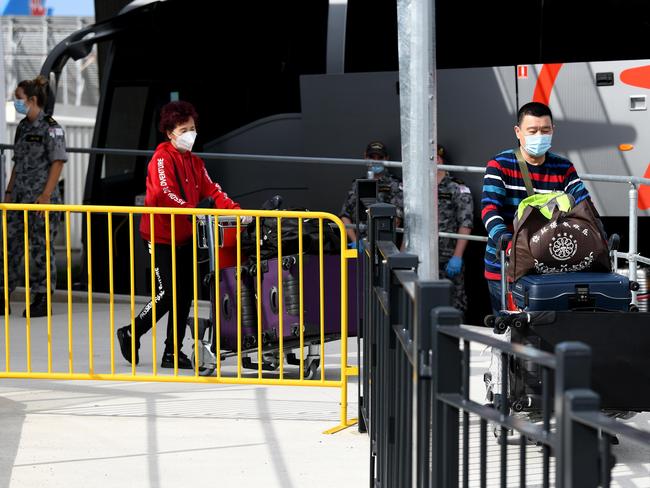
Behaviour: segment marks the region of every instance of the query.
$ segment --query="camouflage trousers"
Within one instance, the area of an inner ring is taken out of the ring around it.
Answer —
[[[450,258],[441,258],[439,262],[439,269],[440,279],[448,279],[454,284],[453,301],[453,306],[463,312],[467,311],[467,298],[464,285],[464,277],[465,267],[463,266],[460,273],[453,277],[448,276],[445,269]]]
[[[29,284],[31,293],[45,293],[47,289],[47,258],[45,228],[45,216],[40,216],[33,212],[28,212],[29,270]],[[7,211],[7,247],[8,289],[10,293],[18,286],[25,286],[24,259],[25,248],[24,221],[24,213],[20,211]],[[60,219],[60,212],[50,212],[50,277],[51,291],[54,291],[56,284],[56,268],[54,243],[58,230]],[[4,285],[4,257],[3,252],[4,244],[0,241],[0,260],[3,272],[0,279]],[[3,230],[0,226],[0,237]]]

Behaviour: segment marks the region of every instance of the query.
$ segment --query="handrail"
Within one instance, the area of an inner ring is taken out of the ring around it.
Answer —
[[[256,210],[234,209],[198,208],[154,207],[130,206],[47,204],[4,203],[0,203],[0,209],[19,211],[46,211],[63,212],[67,211],[74,212],[101,212],[121,214],[140,213],[145,209],[147,214],[180,215],[200,215],[233,216],[270,217],[314,219],[322,218],[332,220],[344,233],[344,225],[336,215],[327,212],[284,210]]]
[[[221,160],[225,159],[267,162],[294,162],[314,164],[347,165],[353,165],[366,166],[368,162],[364,159],[354,158],[342,158],[270,155],[227,153],[196,152],[194,154],[204,159],[213,160]],[[73,153],[114,155],[123,156],[150,156],[154,154],[154,150],[139,150],[108,148],[82,148],[68,147],[67,151]],[[650,178],[631,176],[580,173],[580,179],[587,181],[593,181],[617,183],[625,183],[641,185],[650,185]],[[438,169],[454,172],[485,173],[485,166],[471,165],[450,165],[437,165]],[[382,161],[386,167],[392,167],[401,168],[404,164],[400,161]],[[0,144],[0,151],[13,150],[13,144]]]
[[[650,185],[650,179],[641,177],[631,176],[610,175],[598,174],[580,173],[579,175],[580,179],[587,181],[592,181],[616,183],[625,183],[641,185]],[[454,172],[485,173],[485,166],[465,165],[455,165],[437,165],[438,169]]]
[[[556,369],[557,365],[556,359],[554,355],[531,346],[525,346],[520,344],[505,342],[502,340],[461,327],[455,326],[438,326],[439,333],[459,339],[473,342],[498,349],[510,355],[531,361],[533,361],[538,364],[552,369]]]
[[[574,420],[584,425],[607,433],[607,434],[624,437],[644,447],[650,446],[650,432],[640,430],[632,427],[607,416],[600,412],[590,411],[584,411],[578,412],[572,411],[571,415]]]
[[[485,236],[479,235],[464,234],[444,232],[439,232],[439,237],[444,238],[460,239],[464,240],[480,242],[487,242],[489,237]]]
[[[352,165],[367,166],[368,161],[363,159],[291,156],[266,155],[227,153],[216,153],[196,152],[192,154],[207,160],[239,160],[269,162],[293,162],[313,164],[346,165]],[[119,156],[142,156],[149,157],[154,154],[154,150],[140,150],[105,148],[81,148],[69,147],[65,149],[71,153],[94,154],[99,154]],[[385,166],[390,167],[401,167],[403,163],[394,161],[384,161]],[[0,144],[0,151],[9,150],[13,150],[14,145],[8,144]]]

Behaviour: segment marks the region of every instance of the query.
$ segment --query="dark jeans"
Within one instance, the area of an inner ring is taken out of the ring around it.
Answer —
[[[165,352],[174,352],[173,320],[172,257],[172,247],[167,244],[155,244],[155,270],[157,290],[156,298],[156,320],[159,321],[168,311],[167,330],[165,345]],[[176,247],[176,303],[177,325],[177,348],[181,349],[193,295],[193,248],[191,243]],[[141,311],[135,319],[135,335],[138,340],[153,327],[151,300]],[[150,242],[146,243],[150,251]]]
[[[496,314],[501,310],[501,280],[487,280],[488,287],[490,295],[490,299],[493,313]]]

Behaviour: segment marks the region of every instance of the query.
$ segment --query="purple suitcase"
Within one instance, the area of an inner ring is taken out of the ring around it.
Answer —
[[[219,304],[220,318],[220,345],[222,351],[237,351],[238,324],[237,289],[237,279],[236,266],[220,270]],[[253,278],[246,267],[242,267],[241,290],[241,343],[242,350],[257,348],[257,318]]]
[[[340,336],[341,330],[341,295],[340,256],[336,255],[325,255],[323,260],[324,268],[325,334]],[[360,259],[348,260],[348,291],[347,295],[348,313],[348,337],[357,336],[358,311],[362,307],[358,307],[357,270]],[[320,314],[319,279],[319,273],[318,256],[308,256],[314,260],[314,264],[310,264],[310,272],[315,276],[313,284],[316,290],[309,289],[310,293],[306,293],[305,308],[314,309]],[[316,334],[320,334],[320,317],[317,322]]]
[[[282,270],[283,332],[285,342],[300,340],[299,255],[283,256]],[[321,308],[319,255],[303,255],[303,319],[305,339],[313,341],[320,339]],[[263,261],[261,266],[262,274],[261,296],[262,300],[262,318],[263,340],[265,344],[278,343],[280,314],[278,269],[278,258]],[[330,339],[340,336],[341,329],[340,324],[341,297],[340,286],[340,255],[323,255],[324,334]],[[357,314],[356,259],[348,262],[348,336],[356,335]]]

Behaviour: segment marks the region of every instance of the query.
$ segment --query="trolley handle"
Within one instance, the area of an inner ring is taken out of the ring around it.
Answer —
[[[500,299],[501,303],[501,310],[507,310],[507,265],[508,265],[506,252],[512,239],[512,235],[507,233],[500,237],[497,243],[497,250],[499,253],[501,268],[501,295]]]

